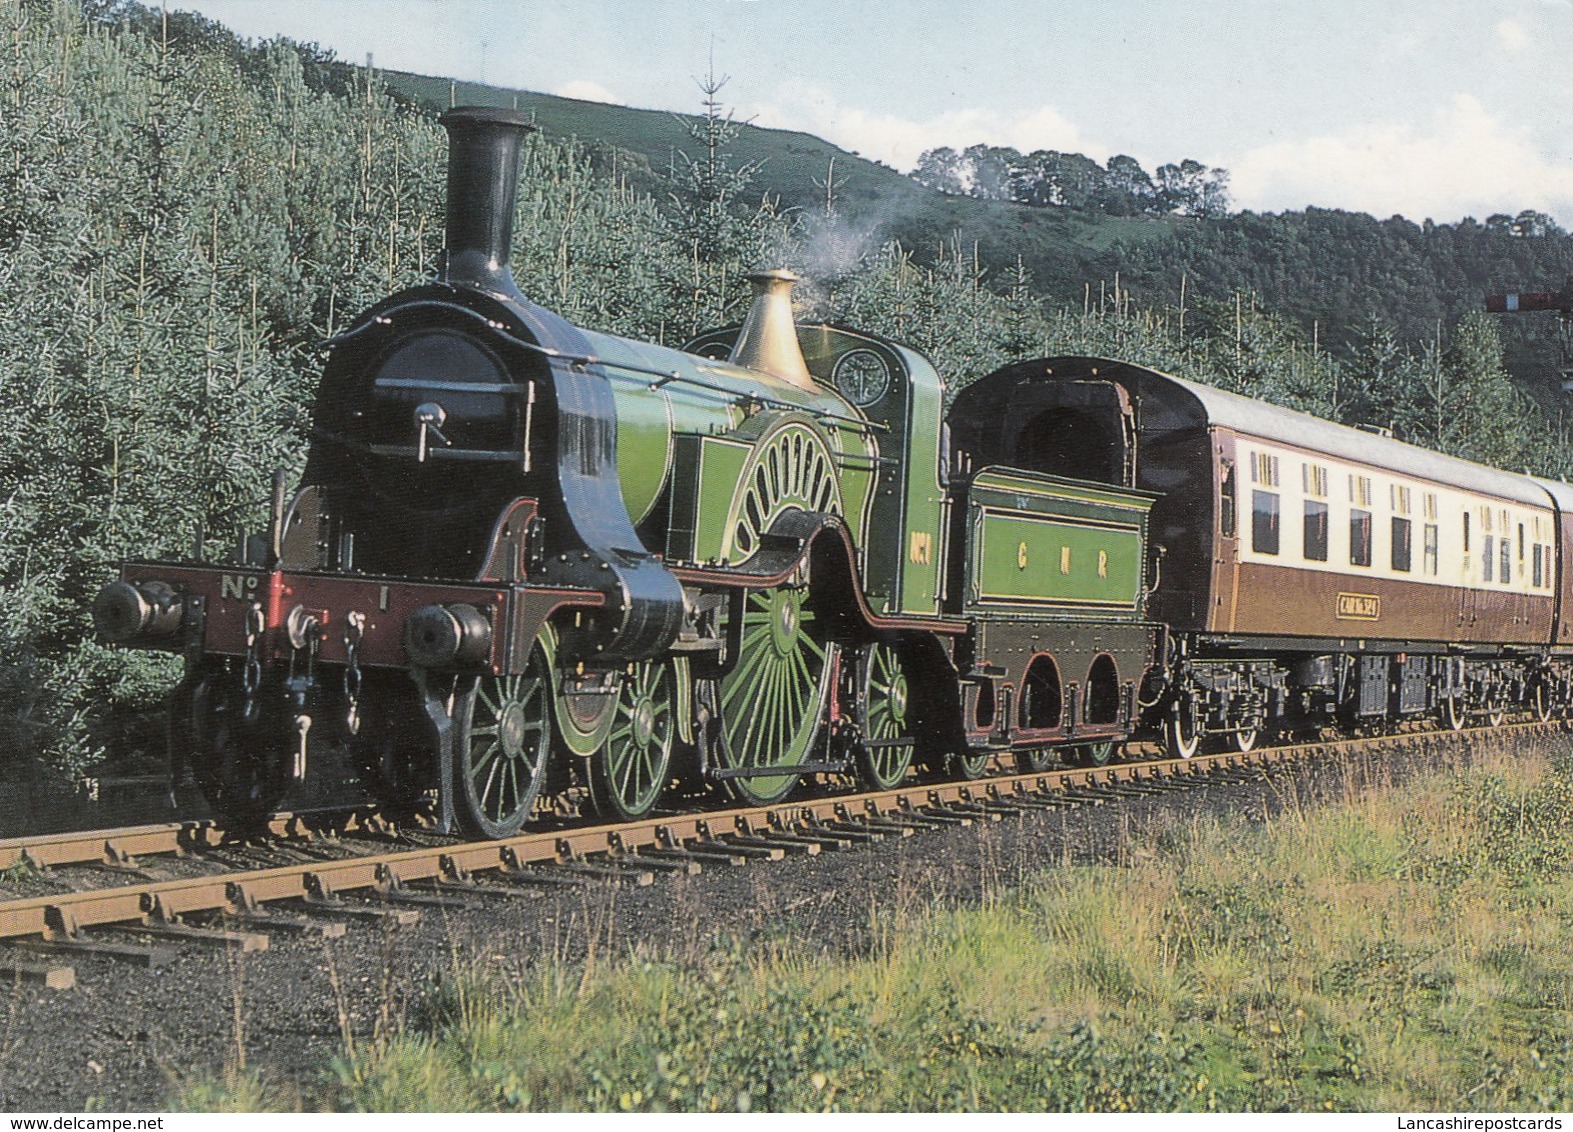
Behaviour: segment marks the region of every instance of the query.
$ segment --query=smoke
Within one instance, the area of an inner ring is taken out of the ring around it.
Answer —
[[[882,216],[850,218],[833,213],[810,216],[803,223],[804,239],[800,253],[804,267],[812,278],[834,278],[854,272],[880,249],[880,230],[887,226],[887,219]]]

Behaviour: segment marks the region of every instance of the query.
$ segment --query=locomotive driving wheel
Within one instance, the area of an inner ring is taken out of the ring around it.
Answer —
[[[650,813],[668,782],[675,731],[675,679],[671,665],[650,659],[632,665],[619,690],[611,729],[603,746],[590,759],[590,785],[596,808],[603,816],[620,820],[634,820]]]
[[[878,790],[892,789],[904,779],[911,764],[917,739],[915,733],[916,716],[911,698],[912,689],[905,661],[898,647],[877,641],[863,650],[859,658],[858,700],[855,707],[861,735],[856,751],[858,774],[865,786]]]
[[[176,709],[189,705],[190,764],[197,785],[217,817],[232,832],[248,833],[260,829],[278,808],[293,783],[294,759],[277,709],[268,710],[278,698],[277,689],[257,688],[248,695],[241,675],[216,665],[203,671]]]
[[[730,769],[752,772],[726,778],[730,789],[740,800],[752,804],[770,804],[785,796],[797,782],[796,774],[771,775],[756,773],[762,769],[794,767],[802,763],[816,742],[839,646],[827,639],[824,621],[814,609],[806,582],[750,592],[744,600],[738,660],[720,680],[722,735],[721,762]]]
[[[464,832],[478,838],[502,838],[516,833],[527,820],[544,780],[551,743],[551,725],[555,707],[555,678],[541,643],[535,643],[523,673],[481,677],[455,696],[454,715],[456,725],[453,792],[455,815]]]

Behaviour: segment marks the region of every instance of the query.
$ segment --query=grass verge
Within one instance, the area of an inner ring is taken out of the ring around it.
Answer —
[[[321,1084],[289,1092],[291,1104],[369,1110],[1429,1110],[1566,1109],[1573,1105],[1573,867],[1573,752],[1503,749],[1462,770],[1429,772],[1397,788],[1350,787],[1339,804],[1286,808],[1264,823],[1237,814],[1190,816],[1134,835],[1119,865],[1061,865],[970,907],[884,906],[871,915],[870,948],[839,954],[789,936],[730,945],[698,958],[644,948],[607,965],[548,960],[506,978],[458,963],[432,994],[430,1011],[377,1041],[347,1046]],[[205,1109],[279,1094],[232,1074],[230,1082],[194,1081],[175,1103]]]

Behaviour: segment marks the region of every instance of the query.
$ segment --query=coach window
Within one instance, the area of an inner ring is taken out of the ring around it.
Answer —
[[[1369,567],[1372,562],[1372,517],[1369,511],[1354,509],[1350,515],[1350,564],[1356,566]]]
[[[1412,555],[1411,528],[1411,519],[1394,516],[1391,521],[1392,544],[1391,551],[1391,565],[1393,570],[1406,573],[1411,571]]]
[[[1541,545],[1537,543],[1532,547],[1532,587],[1537,588],[1543,587],[1544,581],[1543,561],[1542,557],[1543,549]]]
[[[1257,553],[1276,555],[1280,552],[1280,527],[1279,496],[1274,493],[1253,489],[1252,498],[1253,507],[1252,548]]]
[[[1412,568],[1412,522],[1409,517],[1412,505],[1412,491],[1407,485],[1390,484],[1390,503],[1393,513],[1391,520],[1391,566],[1394,571],[1408,573]]]
[[[1470,513],[1466,510],[1463,514],[1462,533],[1462,549],[1464,554],[1469,554],[1471,548],[1470,541],[1471,519]]]
[[[1500,582],[1504,584],[1510,583],[1511,577],[1512,546],[1509,537],[1505,533],[1500,541]]]
[[[1304,519],[1304,556],[1307,560],[1323,562],[1327,561],[1329,549],[1329,512],[1327,503],[1317,500],[1306,500]]]
[[[1303,555],[1306,560],[1324,562],[1328,560],[1329,546],[1329,510],[1327,502],[1329,477],[1327,466],[1303,462],[1302,467],[1302,486],[1304,493]]]
[[[1280,552],[1281,530],[1279,496],[1276,490],[1280,485],[1280,457],[1268,453],[1253,452],[1250,464],[1252,485],[1252,550],[1258,553],[1276,555]]]
[[[1439,529],[1436,523],[1426,523],[1423,529],[1423,569],[1425,574],[1429,576],[1437,576],[1439,572]]]
[[[1221,464],[1220,481],[1220,503],[1219,514],[1220,532],[1223,537],[1234,538],[1236,531],[1235,501],[1236,497],[1235,466],[1232,460],[1223,460]]]

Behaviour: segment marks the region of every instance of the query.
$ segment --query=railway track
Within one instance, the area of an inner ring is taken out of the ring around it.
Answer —
[[[0,870],[48,871],[69,866],[95,867],[112,883],[0,902],[0,978],[39,981],[62,988],[75,982],[68,960],[76,955],[106,955],[151,964],[170,961],[169,941],[264,949],[272,932],[340,934],[355,920],[412,924],[425,907],[466,908],[494,898],[528,897],[557,885],[590,882],[650,884],[657,875],[831,851],[1004,817],[1160,795],[1222,782],[1258,780],[1287,764],[1371,754],[1390,756],[1431,744],[1485,734],[1428,731],[1369,738],[1316,741],[1253,751],[997,775],[969,782],[913,784],[886,791],[794,799],[773,805],[654,817],[630,823],[573,825],[479,843],[427,837],[393,847],[308,840],[299,818],[283,814],[271,823],[276,841],[253,847],[230,847],[212,824],[178,823],[0,841]],[[142,867],[143,857],[192,855],[216,871],[175,879],[150,879]],[[1487,730],[1529,737],[1559,733],[1564,724],[1528,722]]]

